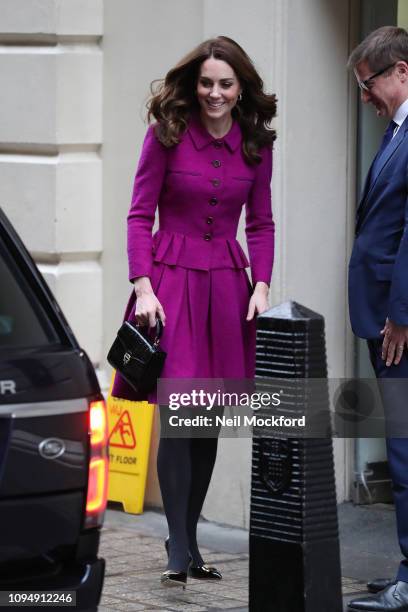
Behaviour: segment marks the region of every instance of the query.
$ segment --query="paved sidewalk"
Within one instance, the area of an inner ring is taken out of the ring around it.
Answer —
[[[132,611],[169,612],[175,611],[198,612],[212,612],[226,610],[233,612],[243,612],[248,610],[248,535],[246,531],[199,521],[199,541],[205,545],[200,549],[207,563],[218,566],[223,575],[223,580],[219,582],[189,580],[185,592],[180,588],[165,589],[160,584],[160,574],[165,568],[165,554],[163,542],[167,532],[165,517],[157,512],[146,512],[142,515],[127,515],[117,507],[108,510],[102,535],[100,554],[106,559],[107,569],[100,612]],[[343,590],[345,604],[358,594],[366,594],[365,581],[370,578],[392,575],[388,571],[395,571],[399,558],[395,540],[393,536],[394,520],[393,512],[382,506],[370,508],[364,507],[353,508],[350,504],[344,504],[339,510],[339,520],[342,534]],[[376,535],[373,539],[373,526],[376,526]],[[374,568],[370,562],[375,560]]]
[[[201,551],[207,562],[217,566],[225,576],[219,583],[189,580],[185,592],[180,588],[163,588],[160,583],[160,573],[165,570],[166,562],[163,541],[168,532],[164,516],[154,512],[147,512],[139,516],[127,515],[117,510],[108,510],[103,532],[100,553],[107,561],[107,570],[100,611],[142,610],[157,611],[183,611],[194,612],[224,610],[246,611],[248,603],[248,569],[247,536],[245,531],[199,522],[200,541],[205,541],[206,547],[202,547]]]

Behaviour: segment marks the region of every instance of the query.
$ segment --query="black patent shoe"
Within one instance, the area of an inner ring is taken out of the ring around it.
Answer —
[[[385,589],[373,596],[360,598],[350,601],[348,605],[348,609],[353,611],[376,612],[408,612],[408,583],[399,581],[394,584],[392,584]]]
[[[222,575],[217,568],[208,566],[204,564],[200,566],[190,565],[188,574],[192,578],[200,580],[222,580]],[[169,536],[167,536],[164,543],[167,556],[169,556]]]
[[[383,590],[389,586],[394,583],[391,579],[387,579],[381,578],[380,579],[376,579],[371,581],[367,583],[367,590],[371,593],[375,594]]]
[[[200,566],[194,566],[190,565],[189,570],[189,577],[200,580],[222,580],[222,574],[214,567],[210,567],[204,564]]]
[[[170,587],[181,586],[185,590],[187,582],[187,573],[182,571],[174,571],[170,569],[162,573],[161,577],[161,581],[162,585],[166,587]]]

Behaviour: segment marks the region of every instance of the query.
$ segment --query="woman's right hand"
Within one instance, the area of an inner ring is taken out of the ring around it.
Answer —
[[[143,326],[148,325],[151,327],[156,327],[156,318],[159,318],[165,327],[165,321],[166,319],[164,311],[159,301],[153,291],[149,277],[139,277],[134,280],[134,288],[136,296],[136,306],[135,317],[137,323]]]

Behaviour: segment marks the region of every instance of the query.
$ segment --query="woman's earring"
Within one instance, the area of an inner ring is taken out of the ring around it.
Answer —
[[[238,96],[238,102],[241,102],[242,100],[242,91]]]

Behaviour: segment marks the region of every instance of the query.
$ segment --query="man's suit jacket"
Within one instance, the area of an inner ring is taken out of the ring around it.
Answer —
[[[349,305],[351,325],[355,334],[360,337],[370,339],[379,338],[387,316],[396,324],[408,325],[408,157],[408,116],[394,137],[379,158],[374,175],[372,166],[368,174],[359,206],[357,212],[356,235],[349,267]]]

